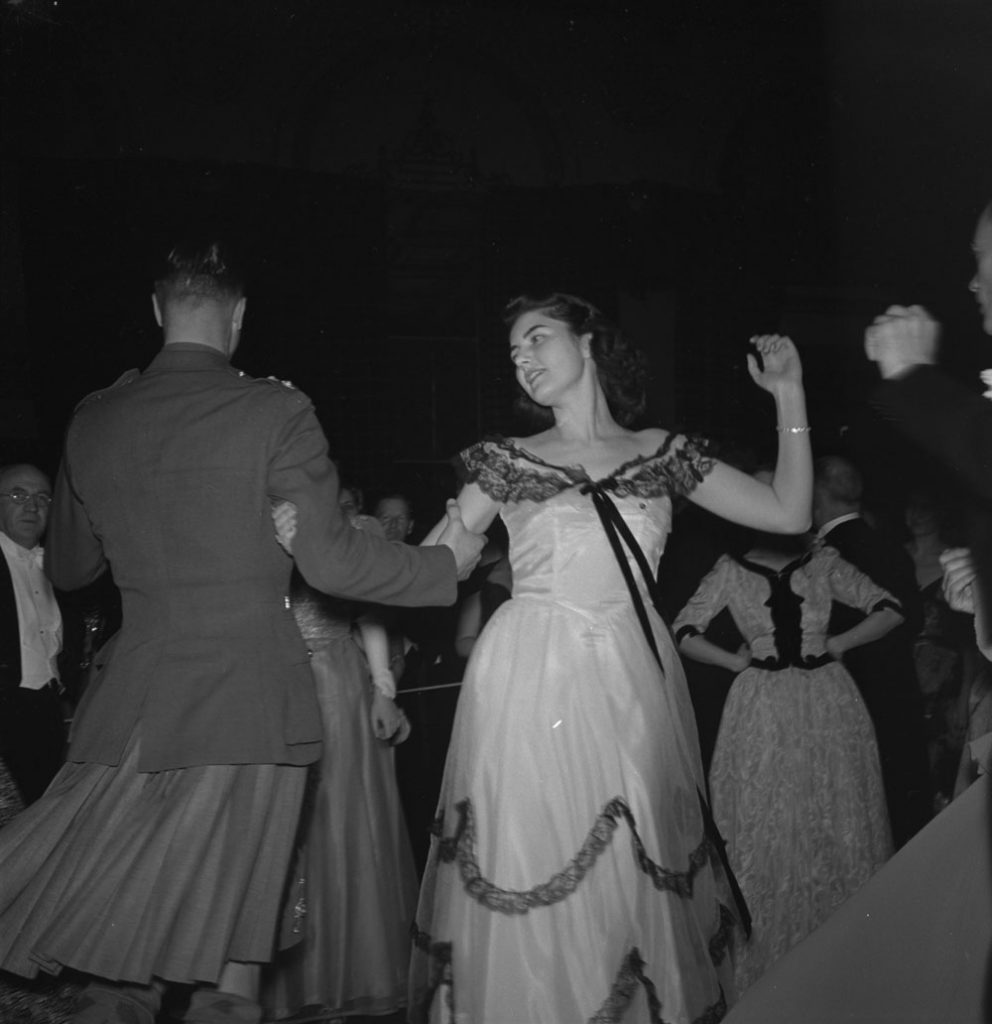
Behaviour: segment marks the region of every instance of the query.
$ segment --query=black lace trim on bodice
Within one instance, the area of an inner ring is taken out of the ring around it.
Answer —
[[[679,435],[670,434],[655,452],[629,459],[602,480],[593,481],[583,467],[577,465],[563,466],[550,463],[508,439],[497,437],[488,438],[463,451],[454,462],[463,480],[476,483],[490,498],[501,503],[526,501],[541,502],[573,487],[591,484],[605,488],[620,497],[630,496],[651,497],[686,495],[692,491],[712,469],[716,460],[708,454],[709,443],[698,437],[686,437],[680,445],[675,443]]]

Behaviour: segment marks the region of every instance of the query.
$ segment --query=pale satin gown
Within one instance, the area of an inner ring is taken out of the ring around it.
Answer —
[[[619,567],[584,484],[590,482],[580,467],[553,467],[508,441],[485,441],[461,454],[467,476],[499,502],[509,536],[514,596],[496,611],[476,644],[463,681],[418,914],[411,998],[412,1019],[498,1024],[596,1022],[717,1021],[732,998],[728,950],[732,906],[704,828],[698,794],[703,781],[692,709],[669,632],[651,607],[648,612],[664,671],[650,650]],[[657,564],[670,529],[672,495],[690,491],[712,464],[693,443],[673,435],[654,455],[633,459],[602,482],[653,566]]]

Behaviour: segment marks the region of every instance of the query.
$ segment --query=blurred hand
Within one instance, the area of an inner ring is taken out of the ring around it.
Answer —
[[[761,356],[762,368],[754,354],[747,354],[748,371],[757,385],[770,392],[784,384],[800,385],[802,378],[802,369],[798,351],[789,337],[777,335],[761,335],[750,338],[750,342]]]
[[[292,555],[292,544],[297,528],[297,508],[292,502],[283,501],[272,507],[271,512],[278,542],[288,554]]]
[[[457,501],[449,498],[446,510],[447,522],[436,543],[449,546],[455,556],[459,581],[466,579],[478,563],[486,540],[485,536],[473,533],[465,527]]]
[[[973,584],[976,577],[976,571],[970,550],[966,548],[951,548],[944,551],[939,558],[944,570],[943,591],[946,600],[952,610],[974,614],[974,593]]]
[[[373,732],[377,739],[394,744],[402,743],[410,734],[410,724],[403,710],[396,705],[394,701],[376,689],[374,693],[370,719]]]
[[[913,367],[936,362],[939,342],[940,326],[923,307],[916,305],[910,307],[890,306],[883,315],[876,317],[865,333],[865,352],[868,359],[878,365],[881,375],[885,379],[897,378]]]

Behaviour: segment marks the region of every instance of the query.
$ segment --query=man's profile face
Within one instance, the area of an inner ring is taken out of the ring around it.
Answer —
[[[47,476],[35,467],[29,465],[13,466],[0,476],[0,530],[16,543],[27,549],[35,547],[40,541],[47,527],[51,494],[51,484]],[[23,495],[27,497],[23,502],[14,499]]]

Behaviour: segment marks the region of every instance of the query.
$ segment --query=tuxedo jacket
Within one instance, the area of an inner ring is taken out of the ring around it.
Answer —
[[[969,541],[978,571],[978,582],[989,631],[992,632],[992,402],[932,366],[919,366],[902,378],[883,382],[874,395],[873,404],[906,435],[940,461],[965,487],[969,493],[968,524]]]
[[[299,391],[278,381],[253,379],[233,369],[221,353],[200,344],[166,345],[144,373],[130,372],[109,389],[91,395],[80,404],[70,424],[57,480],[46,549],[46,569],[55,586],[68,591],[87,585],[110,566],[122,599],[122,627],[101,657],[105,667],[84,694],[73,724],[68,760],[117,765],[131,735],[140,736],[140,769],[149,771],[209,764],[269,763],[308,764],[320,756],[321,728],[308,657],[287,600],[292,561],[276,542],[270,505],[285,498],[299,509],[293,557],[306,580],[320,591],[368,601],[403,604],[450,604],[456,597],[455,559],[447,548],[419,548],[391,543],[348,526],[338,508],[338,479],[310,401]]]
[[[15,591],[9,567],[5,556],[0,551],[0,691],[19,687],[22,673],[20,631]]]
[[[918,691],[913,654],[913,642],[922,625],[922,603],[916,581],[912,560],[901,545],[860,518],[842,522],[825,534],[824,543],[835,548],[842,557],[890,593],[898,602],[905,621],[882,637],[846,653],[845,663],[861,689],[874,715],[878,709],[876,701],[889,695],[897,695],[915,701]],[[827,630],[832,635],[845,632],[864,618],[863,612],[835,604]]]

